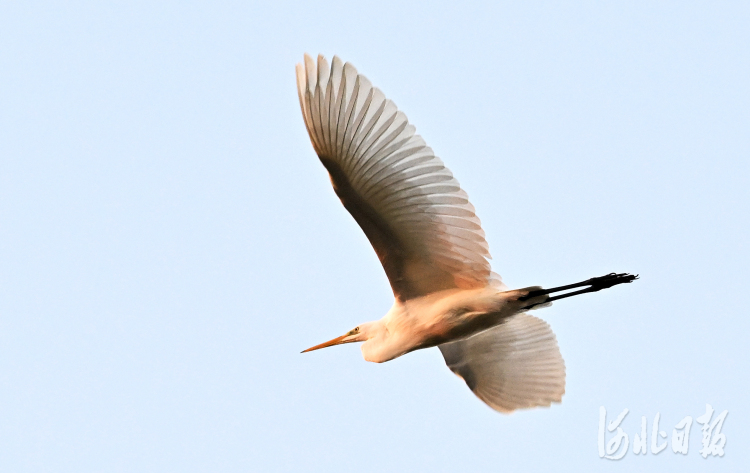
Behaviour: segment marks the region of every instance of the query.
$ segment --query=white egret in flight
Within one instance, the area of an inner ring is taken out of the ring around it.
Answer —
[[[304,351],[359,341],[365,361],[385,362],[415,350],[438,346],[449,368],[460,377],[479,398],[494,409],[503,412],[560,402],[565,389],[565,366],[554,334],[548,324],[526,312],[544,306],[552,301],[633,281],[637,276],[616,273],[549,290],[536,286],[510,291],[490,269],[488,245],[473,206],[449,170],[420,137],[402,112],[350,64],[334,57],[330,66],[322,55],[316,61],[306,54],[303,63],[296,66],[297,82],[302,115],[314,148],[329,174],[335,192],[367,236],[383,266],[395,296],[394,305],[381,320],[364,323],[338,337]]]

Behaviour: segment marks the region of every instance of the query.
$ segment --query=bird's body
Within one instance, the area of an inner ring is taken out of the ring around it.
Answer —
[[[362,342],[362,354],[367,361],[384,362],[418,349],[439,346],[449,368],[465,380],[474,393],[491,407],[502,412],[559,402],[565,390],[565,368],[554,334],[547,323],[524,312],[542,307],[557,299],[633,281],[634,275],[613,274],[570,285],[546,290],[538,286],[510,291],[490,269],[488,245],[473,207],[456,180],[415,131],[401,111],[352,66],[334,57],[331,67],[321,55],[316,62],[306,54],[304,65],[297,65],[298,90],[303,116],[313,146],[330,176],[335,193],[366,234],[382,264],[394,292],[395,304],[381,320],[364,323],[343,335],[306,351],[349,342]],[[550,294],[580,287],[588,288],[551,297]]]
[[[491,285],[483,288],[471,289],[451,289],[437,292],[404,302],[397,300],[387,314],[380,320],[360,327],[360,331],[372,336],[364,341],[361,348],[365,360],[378,363],[388,361],[415,350],[437,346],[447,342],[463,339],[493,327],[521,311],[529,303],[518,299],[539,287],[513,291],[501,291]],[[540,296],[539,302],[546,300],[546,296]]]

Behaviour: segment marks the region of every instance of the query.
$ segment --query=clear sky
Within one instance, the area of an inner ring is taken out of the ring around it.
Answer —
[[[750,8],[746,2],[481,2],[317,2],[3,2],[0,8],[0,470],[9,472],[398,471],[741,471],[750,466],[750,359],[748,355],[750,263]],[[567,368],[567,391],[561,405],[503,416],[487,408],[446,367],[437,348],[419,351],[381,365],[364,362],[355,344],[302,355],[299,351],[385,314],[393,301],[387,280],[364,235],[337,200],[309,142],[299,110],[293,69],[305,51],[350,61],[403,110],[469,193],[486,230],[495,269],[510,287],[565,284],[614,271],[640,273],[637,283],[566,300],[538,312],[555,330]],[[688,454],[633,455],[633,439],[646,415],[649,444],[655,414],[671,441],[673,427],[685,416],[693,417]],[[625,408],[631,410],[621,425],[630,438],[629,452],[618,462],[598,458],[599,406],[607,408],[607,423]],[[695,420],[708,404],[728,414],[722,430],[727,439],[724,457],[701,458],[701,431]]]

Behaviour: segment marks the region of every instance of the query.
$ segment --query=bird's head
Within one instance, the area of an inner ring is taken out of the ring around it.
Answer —
[[[371,336],[373,322],[369,322],[367,323],[361,324],[343,335],[323,343],[304,350],[302,353],[308,352],[336,345],[355,342],[363,342],[368,340]]]

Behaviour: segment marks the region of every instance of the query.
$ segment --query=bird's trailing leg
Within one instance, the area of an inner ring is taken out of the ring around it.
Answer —
[[[522,301],[540,296],[582,287],[587,287],[584,289],[565,293],[551,297],[542,303],[531,304],[523,309],[530,309],[538,305],[573,296],[590,292],[594,292],[611,287],[618,284],[629,283],[639,278],[635,275],[624,273],[611,273],[604,276],[592,278],[578,283],[547,289],[541,289],[533,291],[519,299]]]

